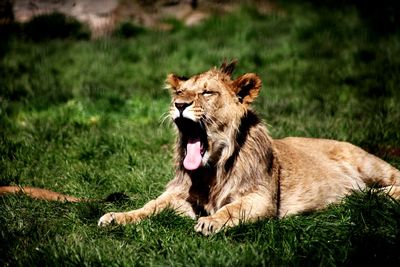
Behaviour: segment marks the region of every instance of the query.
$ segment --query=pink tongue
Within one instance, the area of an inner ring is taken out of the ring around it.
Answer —
[[[202,160],[201,151],[201,143],[199,139],[189,139],[187,146],[187,153],[183,162],[185,169],[189,170],[193,170],[198,169],[200,165]]]

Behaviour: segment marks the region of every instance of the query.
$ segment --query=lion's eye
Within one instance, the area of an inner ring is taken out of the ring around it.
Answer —
[[[204,97],[209,97],[216,94],[215,92],[209,91],[203,91],[202,94]]]

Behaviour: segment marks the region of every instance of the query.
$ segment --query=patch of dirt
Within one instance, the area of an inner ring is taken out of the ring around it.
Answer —
[[[206,19],[212,14],[220,15],[231,12],[240,6],[244,1],[234,1],[222,0],[217,1],[201,0],[94,0],[5,0],[8,4],[12,6],[13,17],[16,22],[24,23],[29,21],[36,16],[57,12],[74,18],[88,26],[92,34],[92,38],[96,38],[110,34],[120,22],[131,22],[137,25],[162,30],[170,30],[174,27],[169,23],[165,22],[167,18],[172,18],[181,21],[188,26],[197,25]],[[255,5],[258,11],[264,14],[276,9],[276,7],[271,1],[247,0],[247,4]]]

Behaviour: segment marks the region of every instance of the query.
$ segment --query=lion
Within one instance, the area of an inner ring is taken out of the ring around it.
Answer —
[[[292,137],[276,140],[272,139],[264,123],[249,106],[258,96],[262,83],[259,77],[253,73],[247,73],[232,80],[232,75],[236,62],[224,62],[220,68],[214,68],[190,78],[181,77],[169,73],[166,83],[171,92],[172,100],[169,114],[175,126],[177,134],[175,149],[175,176],[167,185],[164,193],[141,208],[126,212],[108,212],[99,219],[98,226],[136,223],[167,208],[174,210],[178,214],[196,219],[195,231],[205,235],[209,235],[242,223],[252,222],[265,218],[283,218],[287,216],[323,209],[332,203],[337,203],[345,196],[356,190],[362,190],[369,186],[378,185],[388,194],[395,198],[400,198],[400,171],[377,157],[350,143],[324,139]]]

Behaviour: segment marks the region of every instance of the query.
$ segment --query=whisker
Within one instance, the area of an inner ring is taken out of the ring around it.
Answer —
[[[161,115],[159,119],[160,121],[160,125],[163,125],[164,124],[166,120],[171,118],[170,112],[168,111],[166,112],[165,112]],[[171,121],[172,120],[168,120],[170,124]]]

